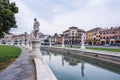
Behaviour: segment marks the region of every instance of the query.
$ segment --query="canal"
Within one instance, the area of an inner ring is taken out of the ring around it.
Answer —
[[[42,51],[43,57],[44,60],[51,69],[55,75],[58,80],[120,80],[120,67],[117,66],[115,67],[104,64],[106,63],[97,62],[96,60],[92,60],[84,58],[79,57],[77,56],[65,55],[61,53],[61,54],[54,52]]]

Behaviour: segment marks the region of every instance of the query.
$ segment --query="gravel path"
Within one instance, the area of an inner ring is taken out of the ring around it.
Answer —
[[[33,62],[29,60],[29,53],[30,53],[27,49],[23,48],[21,48],[22,50],[22,52],[18,59],[12,64],[2,72],[0,74],[0,80],[35,80],[35,67]]]

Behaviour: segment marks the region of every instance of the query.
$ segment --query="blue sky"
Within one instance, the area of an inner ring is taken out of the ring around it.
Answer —
[[[9,0],[12,2],[16,2],[16,3],[19,8],[19,12],[20,13],[16,14],[16,18],[18,27],[17,29],[13,29],[10,31],[16,34],[20,34],[26,32],[30,33],[32,31],[33,25],[33,19],[36,17],[40,23],[41,24],[40,28],[40,32],[45,33],[43,34],[48,34],[61,33],[65,30],[72,26],[76,26],[79,28],[86,30],[86,31],[96,27],[109,28],[109,27],[120,26],[120,0]]]

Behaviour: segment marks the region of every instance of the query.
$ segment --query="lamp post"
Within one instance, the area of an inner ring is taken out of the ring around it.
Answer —
[[[24,43],[26,47],[27,37],[27,32],[25,32],[25,43]]]

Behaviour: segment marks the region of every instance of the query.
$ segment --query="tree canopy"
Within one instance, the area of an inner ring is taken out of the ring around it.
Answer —
[[[54,36],[57,37],[58,35],[58,33],[55,33]]]
[[[18,13],[18,6],[17,8],[15,2],[10,3],[9,0],[0,0],[0,38],[4,36],[4,33],[9,33],[9,30],[12,28],[16,28],[17,27],[15,18],[15,14]]]

